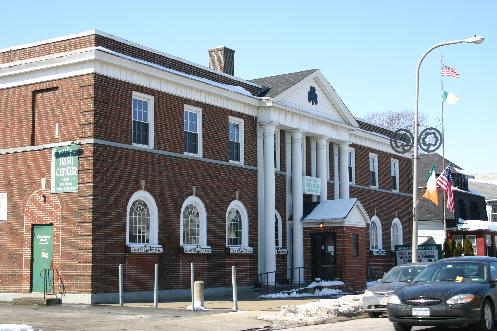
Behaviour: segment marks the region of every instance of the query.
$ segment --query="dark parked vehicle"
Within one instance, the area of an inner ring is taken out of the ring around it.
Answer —
[[[410,330],[413,325],[444,326],[464,326],[471,325],[471,330],[494,330],[494,322],[496,314],[497,300],[497,258],[491,257],[476,256],[474,257],[461,257],[444,259],[430,264],[408,285],[397,290],[391,295],[387,306],[389,319],[394,323],[395,330]]]
[[[410,282],[425,268],[427,264],[404,264],[406,265],[395,266],[378,281],[378,284],[366,290],[362,298],[362,303],[364,311],[366,311],[370,317],[378,317],[382,314],[387,312],[387,303],[390,295],[396,290],[406,285]]]

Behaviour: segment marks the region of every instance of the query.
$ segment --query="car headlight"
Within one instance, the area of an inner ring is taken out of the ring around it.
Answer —
[[[448,304],[461,304],[468,303],[472,302],[475,298],[475,295],[471,294],[458,294],[460,295],[456,295],[450,298],[445,302]]]
[[[401,304],[401,301],[397,295],[393,294],[389,297],[388,302],[388,304]]]
[[[374,296],[374,293],[372,291],[368,290],[367,289],[364,293],[364,297],[369,297]]]

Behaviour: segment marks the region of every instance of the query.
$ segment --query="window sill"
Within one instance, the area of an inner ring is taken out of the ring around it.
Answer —
[[[128,244],[127,249],[130,253],[152,254],[164,253],[163,252],[163,247],[160,245],[130,244]]]
[[[251,254],[253,253],[253,249],[252,247],[244,246],[227,246],[226,249],[227,253],[232,254]]]
[[[276,255],[287,255],[288,253],[288,249],[286,248],[280,247],[276,247],[276,250],[275,251]]]
[[[149,149],[153,149],[153,146],[141,144],[136,143],[132,143],[133,146],[144,148]]]
[[[241,161],[232,160],[230,158],[229,163],[230,163],[238,165],[244,165],[244,163],[245,162]]]
[[[187,152],[185,152],[182,154],[193,157],[202,158],[202,154],[198,153],[198,154]]]
[[[192,245],[183,245],[185,246],[181,246],[183,253],[190,254],[210,254],[212,253],[212,249],[210,246]]]

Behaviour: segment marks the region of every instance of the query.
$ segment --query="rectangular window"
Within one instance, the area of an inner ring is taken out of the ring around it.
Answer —
[[[185,105],[184,116],[184,153],[196,156],[202,156],[202,113],[200,108]]]
[[[454,248],[459,242],[462,246],[463,242],[463,236],[461,235],[454,235],[453,238]]]
[[[392,191],[399,191],[399,161],[395,159],[392,159],[391,162],[391,171],[392,187]]]
[[[369,159],[370,179],[370,186],[373,187],[378,188],[378,158],[376,154],[370,153],[369,155]]]
[[[352,234],[352,256],[354,257],[358,257],[359,255],[359,236],[356,234]]]
[[[353,148],[349,148],[348,170],[349,178],[349,183],[354,184],[355,182],[355,149]]]
[[[132,143],[135,145],[145,146],[153,149],[153,125],[154,127],[153,119],[154,97],[137,92],[133,92],[132,97]]]
[[[244,154],[244,121],[241,119],[233,117],[229,117],[228,129],[229,131],[229,161],[231,162],[243,164]]]
[[[497,222],[497,205],[492,205],[491,214],[491,221],[493,222]]]
[[[477,255],[476,237],[476,236],[477,235],[466,235],[466,239],[468,239],[471,243],[473,249],[474,255]]]

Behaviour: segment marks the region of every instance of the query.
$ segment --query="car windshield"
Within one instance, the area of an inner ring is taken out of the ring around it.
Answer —
[[[450,262],[433,264],[429,266],[414,279],[414,282],[475,282],[477,283],[486,282],[485,265],[486,264],[472,261],[460,261],[454,262]]]
[[[408,282],[413,280],[425,267],[420,265],[418,266],[397,266],[392,268],[381,280],[382,283],[401,282]]]

